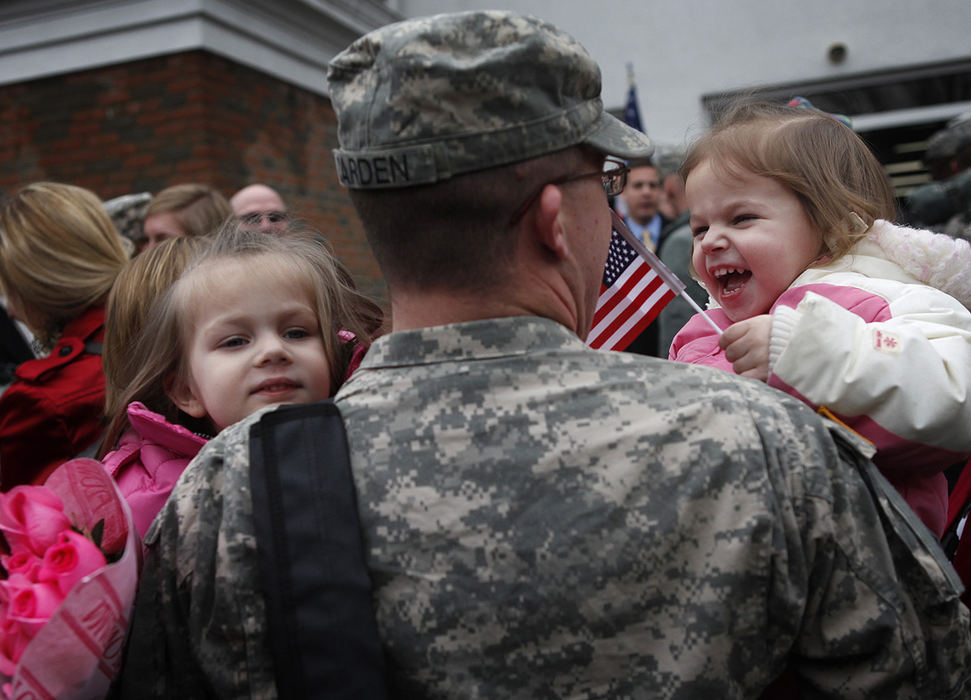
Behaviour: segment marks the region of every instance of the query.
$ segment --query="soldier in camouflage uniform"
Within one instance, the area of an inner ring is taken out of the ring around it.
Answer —
[[[350,191],[391,291],[394,332],[376,341],[360,369],[336,397],[346,424],[376,616],[398,698],[754,698],[786,671],[807,698],[968,698],[971,661],[968,612],[957,600],[960,586],[932,538],[865,458],[869,446],[764,384],[703,367],[589,349],[583,342],[593,314],[612,225],[600,174],[605,154],[634,159],[651,153],[646,138],[602,112],[599,68],[576,41],[544,22],[507,13],[472,12],[404,22],[369,33],[333,59],[328,82],[339,121],[338,174]],[[147,536],[149,548],[129,657],[149,659],[126,670],[127,689],[162,695],[167,687],[231,697],[274,695],[253,535],[247,439],[258,413],[215,437],[188,468]]]

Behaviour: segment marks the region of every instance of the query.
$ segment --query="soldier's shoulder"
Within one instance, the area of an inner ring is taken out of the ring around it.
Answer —
[[[761,442],[761,449],[775,451],[784,460],[811,459],[818,464],[831,460],[834,453],[834,429],[842,437],[848,451],[865,450],[857,439],[834,426],[830,429],[811,406],[758,380],[738,376],[715,368],[677,363],[665,363],[673,367],[655,380],[655,391],[677,397],[677,401],[685,403],[694,402],[706,407],[701,413],[709,418],[707,429],[713,433],[728,431],[748,434],[753,431]]]
[[[773,420],[794,421],[800,424],[820,425],[820,420],[811,408],[802,402],[758,380],[733,374],[717,368],[622,353],[607,353],[623,358],[609,364],[633,366],[640,376],[641,381],[655,394],[664,394],[686,402],[694,401],[714,403],[728,413],[734,412],[742,416],[750,413],[759,420]]]

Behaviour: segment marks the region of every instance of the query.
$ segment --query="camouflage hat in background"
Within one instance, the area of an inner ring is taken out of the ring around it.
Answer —
[[[433,183],[463,174],[526,160],[583,143],[600,152],[624,158],[646,158],[653,150],[648,137],[604,112],[600,96],[601,78],[598,65],[575,39],[540,19],[506,12],[480,11],[431,16],[385,26],[363,36],[334,58],[329,65],[328,86],[339,125],[339,147],[334,152],[340,183],[354,189],[401,187]]]
[[[144,237],[143,224],[146,210],[153,196],[148,192],[123,195],[103,202],[105,208],[119,232],[126,240],[130,240],[137,246]]]

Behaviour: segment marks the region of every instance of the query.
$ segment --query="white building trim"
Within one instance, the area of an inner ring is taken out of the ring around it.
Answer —
[[[971,101],[964,101],[907,109],[893,110],[865,115],[857,115],[852,118],[853,129],[858,132],[863,132],[929,122],[944,121],[965,113],[971,113]]]
[[[373,28],[402,18],[379,0],[147,0],[16,0],[0,4],[0,86],[71,72],[191,50],[205,50],[320,94],[326,94],[325,79],[327,62],[354,39]]]

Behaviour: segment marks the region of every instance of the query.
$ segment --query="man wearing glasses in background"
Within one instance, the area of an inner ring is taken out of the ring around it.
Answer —
[[[274,190],[265,184],[251,184],[238,191],[230,200],[230,204],[236,217],[248,224],[256,227],[265,233],[284,233],[287,228],[287,211],[281,196]]]
[[[538,19],[502,12],[470,12],[406,21],[364,35],[330,62],[328,86],[340,127],[335,169],[354,203],[390,291],[393,332],[378,338],[335,400],[345,423],[363,550],[392,698],[754,698],[775,682],[774,697],[798,697],[787,682],[816,698],[967,698],[971,659],[968,613],[917,522],[887,503],[887,491],[851,433],[825,423],[800,401],[730,373],[626,353],[595,351],[586,346],[614,220],[606,198],[623,188],[626,167],[606,157],[633,159],[651,155],[648,139],[602,111],[599,67],[573,38]],[[250,428],[267,439],[277,408],[224,429],[190,464],[152,528],[128,658],[172,645],[172,655],[197,659],[210,693],[223,697],[272,697],[268,642],[258,580],[241,581],[238,571],[255,570],[256,546],[250,532],[221,533],[205,523],[219,514],[199,504],[215,503],[244,529],[251,519]],[[224,611],[182,631],[179,592],[188,578],[208,609]],[[173,690],[186,675],[163,665],[129,670],[141,682]],[[321,456],[315,465],[322,476],[337,466]],[[289,454],[309,453],[300,441],[284,445]]]

